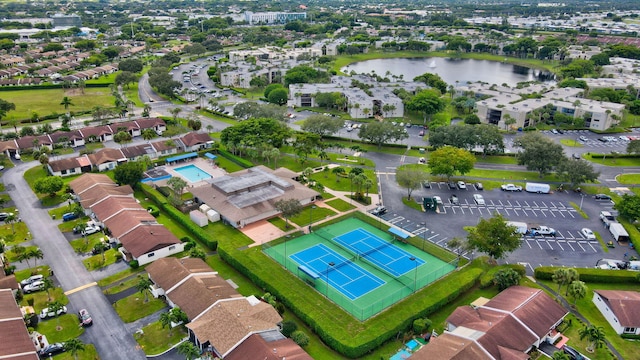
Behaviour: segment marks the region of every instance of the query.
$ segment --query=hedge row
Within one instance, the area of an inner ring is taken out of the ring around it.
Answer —
[[[640,158],[640,154],[619,154],[613,155],[609,153],[609,154],[589,153],[590,156],[595,159],[612,158],[610,159],[616,158],[614,159],[623,158],[629,158],[633,159],[636,158]]]
[[[630,238],[630,240],[633,245],[633,247],[637,249],[640,248],[640,232],[637,227],[626,220],[622,218],[618,218],[618,220],[623,226],[628,233]]]
[[[158,207],[164,211],[167,215],[186,229],[199,241],[206,245],[211,250],[216,251],[218,243],[214,240],[198,226],[187,216],[168,203],[167,199],[159,192],[148,185],[144,184],[141,184],[141,188],[144,194],[158,205]]]
[[[257,249],[239,251],[234,244],[222,243],[218,251],[220,257],[258,286],[275,296],[312,329],[325,343],[336,351],[350,358],[360,357],[376,349],[399,333],[410,330],[414,320],[426,317],[450,303],[475,285],[483,272],[481,268],[471,265],[450,274],[431,285],[383,312],[364,322],[360,322],[293,275],[285,270]]]
[[[240,166],[246,169],[246,168],[250,168],[256,166],[251,162],[236,156],[225,150],[218,150],[218,154],[222,156]]]
[[[622,270],[611,270],[592,268],[575,268],[579,275],[581,281],[595,283],[635,283],[640,282],[637,272]],[[536,268],[534,273],[535,279],[548,280],[552,280],[553,272],[562,267],[541,266]]]
[[[4,86],[0,87],[0,92],[7,91],[22,91],[38,89],[58,89],[63,88],[63,84],[45,84],[41,85],[35,85],[13,86]],[[85,88],[98,88],[109,87],[110,83],[85,83]]]
[[[526,276],[526,270],[524,266],[519,264],[508,264],[504,265],[498,266],[492,268],[481,276],[480,281],[480,288],[486,288],[494,285],[494,278],[496,273],[501,270],[506,268],[510,268],[514,270],[522,276]]]

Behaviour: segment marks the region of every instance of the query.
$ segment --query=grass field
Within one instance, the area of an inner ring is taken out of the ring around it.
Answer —
[[[160,322],[155,322],[142,328],[144,334],[135,334],[134,337],[146,355],[155,355],[160,354],[167,350],[172,346],[181,341],[187,334],[185,327],[181,325],[174,328],[170,332],[168,328],[163,328]]]
[[[616,177],[616,180],[622,184],[640,184],[640,174],[636,173],[632,174],[621,174]]]
[[[79,326],[77,315],[69,314],[62,315],[57,318],[52,318],[38,322],[37,331],[47,336],[48,343],[63,342],[78,337],[84,332],[84,328]]]
[[[339,211],[344,212],[355,208],[355,206],[350,204],[345,201],[341,199],[332,199],[334,200],[326,201],[325,203],[335,209]]]
[[[96,106],[109,107],[113,107],[113,97],[110,92],[109,88],[84,88],[84,95],[77,89],[70,90],[60,89],[40,89],[26,90],[6,91],[2,92],[2,96],[3,100],[16,104],[16,109],[7,113],[3,120],[20,119],[30,119],[34,112],[41,116],[49,115],[54,113],[63,114],[67,111],[60,103],[65,96],[70,98],[73,105],[69,107],[68,111],[73,112],[93,109]]]
[[[123,299],[117,301],[113,305],[118,314],[125,323],[129,323],[152,314],[166,307],[166,304],[161,300],[153,298],[149,293],[148,295],[148,302],[144,302],[144,295],[138,292]]]

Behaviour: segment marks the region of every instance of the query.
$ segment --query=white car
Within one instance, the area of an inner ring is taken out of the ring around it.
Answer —
[[[477,205],[485,205],[485,201],[482,195],[478,194],[474,194],[473,196],[474,200],[475,201]]]
[[[463,181],[458,181],[457,183],[457,187],[460,189],[466,189],[466,183]]]
[[[45,286],[44,282],[42,281],[36,281],[23,287],[23,292],[25,293],[29,293],[43,290]]]
[[[21,281],[20,283],[23,287],[37,281],[42,281],[44,278],[44,276],[39,274],[38,275],[34,275],[28,278]]]
[[[57,314],[53,311],[48,308],[45,308],[40,312],[39,317],[42,319],[46,319],[52,317],[58,316],[67,313],[67,309],[66,306],[62,306],[57,312]]]
[[[595,240],[596,238],[596,237],[592,230],[588,228],[582,228],[580,232],[587,240]]]
[[[88,226],[82,231],[82,235],[90,235],[99,232],[101,229],[99,227],[93,226]]]
[[[443,204],[442,200],[440,196],[433,196],[434,201],[438,204],[442,205]]]

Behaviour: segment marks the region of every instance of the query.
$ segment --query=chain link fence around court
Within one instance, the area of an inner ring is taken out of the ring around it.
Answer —
[[[332,249],[356,265],[385,281],[385,285],[370,292],[354,300],[347,298],[338,290],[327,284],[331,276],[331,271],[318,273],[318,279],[312,279],[299,269],[300,265],[288,257],[294,253],[300,251],[300,246],[287,246],[287,242],[297,241],[300,239],[288,239],[263,245],[263,252],[279,263],[306,283],[353,315],[358,320],[363,321],[379,313],[417,291],[446,275],[455,269],[457,260],[446,263],[426,253],[415,255],[428,262],[420,267],[416,267],[413,271],[409,271],[399,276],[394,276],[367,259],[366,255],[358,254],[334,240],[336,236],[325,228],[317,229],[312,233],[303,237],[307,240],[303,249],[318,244],[323,244]],[[413,248],[414,252],[419,249]]]

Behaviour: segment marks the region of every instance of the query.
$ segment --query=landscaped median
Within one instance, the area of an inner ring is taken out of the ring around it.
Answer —
[[[353,358],[362,356],[374,350],[399,333],[407,331],[415,319],[425,317],[441,308],[475,285],[483,272],[481,261],[476,261],[421,290],[376,316],[364,322],[360,322],[320,294],[314,289],[270,259],[257,247],[239,250],[243,246],[232,239],[220,239],[219,253],[221,258],[233,266],[256,284],[274,295],[316,332],[326,344],[340,353]],[[364,220],[369,218],[362,214],[355,214]],[[455,255],[448,253],[448,257],[455,259]],[[443,254],[433,254],[438,257]]]

